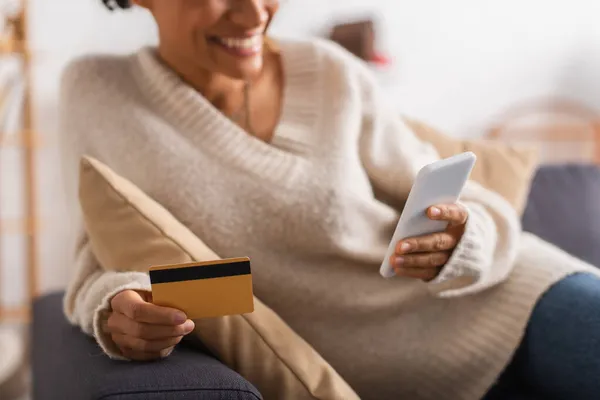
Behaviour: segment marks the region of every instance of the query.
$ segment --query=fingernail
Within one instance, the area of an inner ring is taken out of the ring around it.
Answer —
[[[411,249],[411,245],[408,243],[403,243],[400,248],[400,251],[403,253],[407,252]]]
[[[433,217],[437,217],[441,215],[441,211],[440,209],[436,207],[432,207],[430,210],[430,215]]]
[[[404,258],[402,257],[397,257],[395,261],[396,268],[397,267],[401,267],[404,263]]]
[[[188,320],[184,323],[183,327],[186,332],[190,332],[194,329],[195,325],[193,321],[189,320]]]
[[[187,321],[187,317],[184,313],[180,312],[176,312],[174,316],[174,321],[177,325],[182,324]]]

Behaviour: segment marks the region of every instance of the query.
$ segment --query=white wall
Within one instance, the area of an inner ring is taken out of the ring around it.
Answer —
[[[596,0],[421,0],[350,0],[322,2],[318,0],[291,1],[284,8],[283,14],[276,25],[277,30],[287,34],[301,34],[318,32],[332,18],[355,17],[367,14],[374,10],[380,21],[380,46],[396,60],[391,75],[382,80],[392,100],[405,112],[423,118],[457,135],[478,135],[489,124],[489,120],[502,109],[520,100],[538,96],[561,95],[581,100],[600,108],[600,2]],[[311,6],[318,10],[316,18],[297,18],[293,15],[305,13]]]
[[[283,0],[283,7],[273,26],[273,33],[289,36],[319,35],[336,19],[351,18],[374,13],[380,20],[379,28],[381,49],[396,60],[392,70],[380,76],[390,98],[405,113],[422,118],[454,134],[463,136],[480,134],[493,116],[502,109],[523,99],[537,96],[558,94],[582,100],[600,108],[600,1],[596,0],[324,0]],[[144,12],[110,13],[103,11],[99,0],[30,0],[32,4],[32,29],[34,48],[40,53],[36,66],[36,103],[38,107],[38,127],[51,141],[56,133],[55,102],[58,75],[64,63],[76,54],[98,51],[127,52],[154,40],[155,32],[152,22]],[[43,215],[55,223],[44,237],[42,248],[45,289],[60,287],[66,279],[67,254],[60,244],[64,215],[60,207],[58,189],[46,183],[56,176],[57,157],[53,149],[42,151],[40,158],[42,177]]]

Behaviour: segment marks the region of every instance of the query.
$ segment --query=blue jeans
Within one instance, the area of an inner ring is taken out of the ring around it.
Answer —
[[[484,399],[488,400],[505,399],[554,399],[577,400],[600,399],[600,278],[590,274],[576,274],[566,278],[555,285],[540,299],[533,312],[523,341],[510,364],[495,386]]]

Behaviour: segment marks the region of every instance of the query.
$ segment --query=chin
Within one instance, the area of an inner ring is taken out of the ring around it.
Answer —
[[[225,68],[223,70],[223,74],[230,77],[230,78],[244,80],[251,80],[255,79],[259,77],[262,71],[263,64],[262,60],[254,65],[250,66],[236,66]]]

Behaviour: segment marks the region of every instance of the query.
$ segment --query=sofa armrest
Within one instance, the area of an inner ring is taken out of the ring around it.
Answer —
[[[62,312],[62,292],[41,297],[34,303],[32,331],[32,350],[33,396],[36,400],[81,399],[123,400],[194,399],[262,399],[260,393],[248,382],[239,375],[202,350],[181,345],[165,360],[145,363],[114,361],[105,356],[94,340],[82,333],[79,329],[68,324]]]

